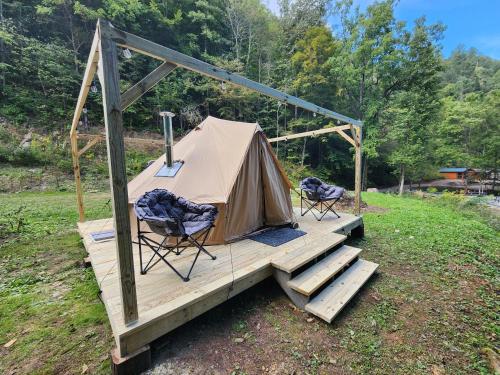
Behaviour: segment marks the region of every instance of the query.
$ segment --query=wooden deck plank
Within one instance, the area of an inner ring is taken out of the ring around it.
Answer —
[[[351,246],[344,245],[324,259],[306,270],[288,282],[289,287],[307,296],[311,295],[327,281],[332,278],[348,264],[359,255],[362,250]]]
[[[280,255],[273,257],[271,262],[274,267],[286,272],[291,273],[310,261],[319,256],[346,239],[347,236],[336,233],[327,233],[315,240],[307,243],[300,247],[284,255]]]
[[[309,303],[305,306],[305,310],[331,323],[334,318],[345,306],[352,298],[367,280],[368,280],[378,267],[378,264],[361,259],[349,267],[339,278],[334,281]]]
[[[123,354],[129,352],[140,343],[148,344],[153,338],[159,337],[177,327],[268,277],[272,274],[271,259],[294,251],[306,244],[316,241],[330,233],[343,230],[357,224],[360,218],[350,214],[341,213],[341,219],[325,217],[320,223],[308,215],[302,217],[296,212],[300,228],[308,234],[281,246],[273,247],[248,239],[225,245],[209,246],[209,251],[218,257],[215,261],[201,255],[196,264],[189,282],[184,282],[165,265],[160,262],[144,276],[139,273],[138,246],[134,244],[133,249],[139,317],[137,322],[126,327],[122,320],[118,270],[116,266],[115,241],[95,242],[90,237],[90,233],[113,229],[113,223],[111,218],[78,223],[78,228],[91,261],[97,282],[101,289],[103,298],[117,344]],[[189,266],[194,257],[189,251],[184,255],[171,259],[176,266],[184,270]]]

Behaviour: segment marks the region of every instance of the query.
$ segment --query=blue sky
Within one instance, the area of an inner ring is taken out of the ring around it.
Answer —
[[[453,49],[462,43],[466,48],[474,47],[482,54],[500,60],[500,0],[400,0],[395,9],[396,19],[407,21],[410,26],[416,18],[425,15],[429,23],[442,22],[447,26],[442,43],[444,56],[448,57]],[[278,12],[277,0],[264,0],[264,2],[274,13]],[[376,0],[354,0],[354,3],[364,9]]]

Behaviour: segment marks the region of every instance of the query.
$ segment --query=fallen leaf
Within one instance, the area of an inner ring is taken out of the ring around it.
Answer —
[[[444,375],[445,373],[445,371],[443,367],[442,366],[432,365],[431,367],[431,371],[432,375]]]
[[[88,366],[85,364],[83,364],[81,374],[83,374],[87,372],[88,370]]]
[[[261,326],[259,322],[256,327],[257,330],[260,330]]]
[[[235,338],[234,341],[236,343],[242,343],[244,342],[244,338]]]
[[[306,319],[307,322],[310,323],[314,321],[314,318],[310,318]]]
[[[4,348],[8,348],[12,346],[17,340],[18,339],[13,339],[11,340],[5,344],[4,343]]]
[[[480,351],[487,356],[490,367],[492,371],[496,374],[500,373],[500,356],[494,351],[490,348],[484,348]]]

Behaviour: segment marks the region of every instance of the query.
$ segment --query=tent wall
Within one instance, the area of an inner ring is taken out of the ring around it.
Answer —
[[[260,165],[262,180],[263,193],[265,210],[264,209],[265,225],[275,226],[293,222],[293,211],[290,193],[290,184],[288,178],[283,174],[279,164],[270,146],[263,133],[259,133],[258,138],[261,150]]]
[[[254,136],[228,202],[228,208],[226,221],[225,240],[230,241],[250,233],[266,225],[275,226],[293,222],[293,213],[290,192],[289,180],[282,174],[278,161],[274,158],[273,151],[262,132],[258,132]]]
[[[239,174],[236,180],[228,202],[227,219],[225,225],[225,240],[230,241],[250,233],[264,225],[264,207],[263,194],[261,182],[260,163],[260,146],[257,132],[254,136]]]

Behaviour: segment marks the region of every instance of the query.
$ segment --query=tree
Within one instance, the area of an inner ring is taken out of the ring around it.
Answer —
[[[412,34],[406,34],[405,43],[408,47],[402,59],[402,64],[410,79],[406,82],[405,89],[395,94],[384,115],[390,117],[390,121],[386,121],[388,141],[398,146],[389,154],[389,163],[398,167],[400,186],[399,193],[403,193],[405,178],[405,173],[411,177],[423,176],[423,170],[429,163],[429,133],[432,128],[438,125],[440,120],[438,116],[440,107],[439,96],[441,63],[440,52],[435,43],[435,28],[426,26],[425,19],[421,18],[416,21]]]
[[[336,34],[340,39],[342,46],[341,52],[331,58],[332,73],[338,80],[341,94],[338,100],[345,112],[364,121],[363,187],[366,187],[368,175],[368,161],[379,156],[379,149],[383,143],[383,133],[381,127],[380,116],[386,109],[394,95],[401,91],[405,91],[420,79],[427,59],[430,55],[422,56],[419,61],[413,61],[417,56],[416,44],[420,43],[422,47],[428,45],[434,51],[443,31],[442,25],[424,26],[425,19],[417,20],[413,33],[406,31],[404,22],[395,21],[394,13],[394,1],[388,0],[370,5],[364,13],[352,7],[352,1],[346,0],[337,3],[336,10],[340,17],[340,29]],[[428,66],[436,60],[430,59]]]

